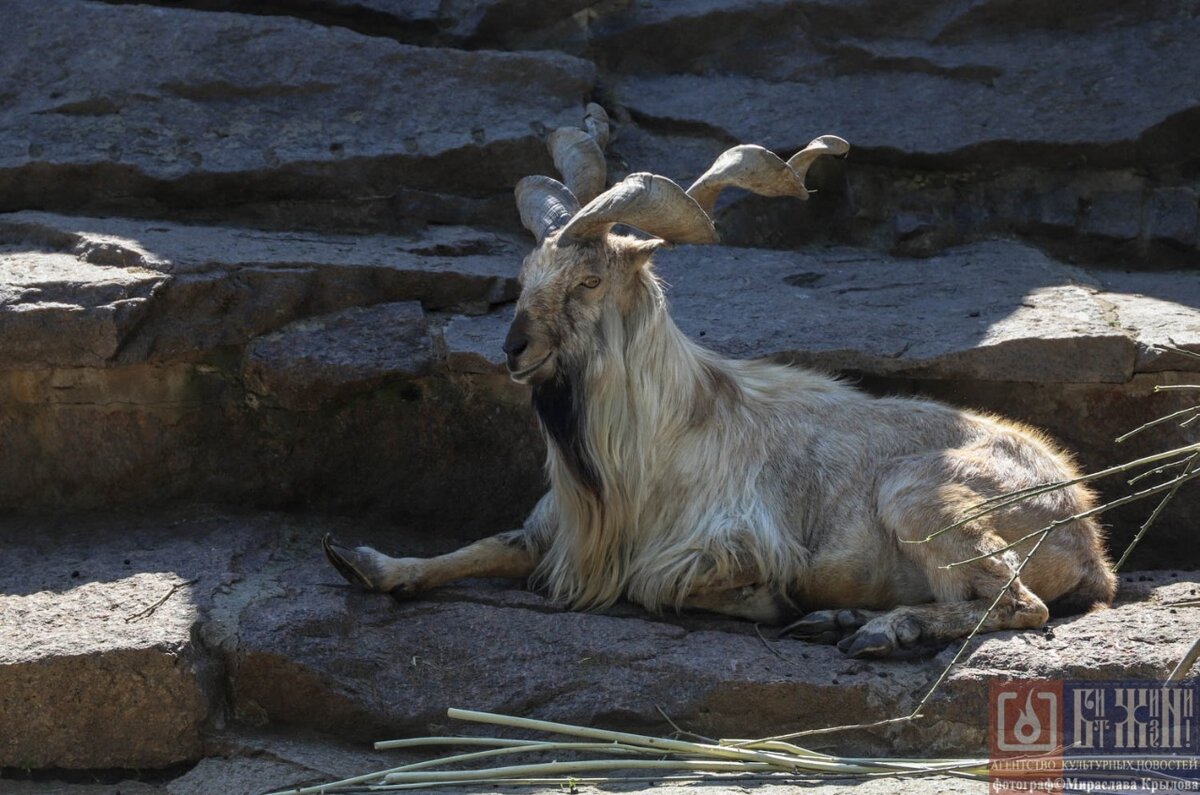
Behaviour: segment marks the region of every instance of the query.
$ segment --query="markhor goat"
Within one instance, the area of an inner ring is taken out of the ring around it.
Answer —
[[[530,577],[560,603],[578,609],[602,608],[623,597],[653,610],[695,608],[776,624],[804,615],[784,631],[809,640],[837,643],[850,656],[883,656],[899,649],[964,637],[981,618],[1034,541],[988,556],[1018,538],[1092,506],[1083,486],[1050,492],[987,514],[925,543],[913,543],[958,520],[978,503],[1006,492],[1077,476],[1069,458],[1035,430],[922,399],[875,399],[820,373],[766,362],[730,360],[695,345],[674,325],[649,260],[664,243],[714,243],[717,237],[709,215],[720,190],[731,185],[769,196],[807,196],[803,177],[818,156],[846,154],[849,144],[834,136],[822,136],[786,162],[758,146],[731,148],[686,192],[665,177],[640,172],[605,191],[606,114],[591,104],[583,129],[560,129],[550,136],[550,150],[566,184],[544,177],[523,178],[515,190],[522,220],[539,244],[521,266],[522,293],[504,347],[512,379],[532,385],[532,402],[547,439],[550,489],[521,528],[432,559],[392,558],[365,546],[352,550],[326,538],[326,554],[344,576],[370,590],[408,596],[462,577]],[[982,626],[986,631],[1042,626],[1055,607],[1065,614],[1112,602],[1115,584],[1097,525],[1089,519],[1064,524],[1051,533]],[[654,236],[648,239],[612,233],[620,224]]]

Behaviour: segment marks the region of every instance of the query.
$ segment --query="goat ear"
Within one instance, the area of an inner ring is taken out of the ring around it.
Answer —
[[[647,266],[653,254],[660,249],[671,245],[666,241],[659,238],[652,238],[648,239],[637,239],[626,241],[624,256],[629,265],[630,269],[640,269]]]

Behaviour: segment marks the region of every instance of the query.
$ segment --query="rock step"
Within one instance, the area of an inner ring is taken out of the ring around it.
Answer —
[[[508,191],[522,175],[553,172],[540,140],[547,129],[578,122],[584,100],[602,98],[617,122],[610,160],[614,174],[645,169],[690,180],[730,143],[756,142],[788,154],[817,134],[836,130],[856,147],[846,163],[817,165],[812,176],[823,197],[809,206],[736,200],[722,212],[727,241],[793,247],[816,238],[923,253],[986,237],[1018,235],[1085,262],[1191,266],[1200,240],[1192,132],[1200,106],[1197,66],[1190,49],[1199,24],[1190,5],[1174,0],[1140,4],[1092,3],[1066,14],[1031,12],[1004,0],[968,4],[931,0],[901,17],[881,3],[673,0],[599,4],[577,0],[545,6],[514,0],[403,3],[314,0],[287,3],[216,0],[144,4],[17,1],[5,21],[24,34],[6,51],[9,81],[0,118],[0,210],[38,209],[214,220],[271,227],[394,231],[419,221],[517,226]],[[789,223],[764,230],[782,211]]]
[[[407,236],[356,236],[289,233],[17,212],[0,216],[0,442],[0,506],[110,507],[199,499],[271,508],[303,506],[358,515],[379,511],[412,528],[482,534],[517,525],[543,488],[543,449],[524,389],[504,375],[499,351],[518,290],[515,274],[527,242],[467,227],[434,227]],[[727,247],[678,247],[656,258],[679,326],[700,343],[731,356],[775,359],[849,374],[870,390],[924,394],[1016,418],[1051,431],[1093,469],[1193,441],[1188,430],[1166,427],[1116,447],[1112,438],[1192,400],[1187,391],[1153,393],[1156,385],[1194,382],[1198,360],[1153,347],[1166,342],[1200,351],[1200,287],[1190,273],[1087,270],[1062,264],[1020,243],[992,241],[917,260],[844,247],[781,251]],[[1143,549],[1142,565],[1174,565],[1195,555],[1189,539],[1200,499],[1184,490]],[[1144,518],[1143,505],[1113,516],[1113,545],[1123,546]]]
[[[219,740],[218,725],[316,730],[355,744],[392,737],[473,729],[447,725],[445,710],[451,706],[655,733],[670,731],[659,710],[689,730],[712,736],[763,736],[802,729],[874,721],[910,710],[954,650],[933,657],[872,663],[848,660],[831,647],[764,638],[748,623],[699,616],[655,618],[627,605],[599,614],[562,612],[538,595],[499,581],[482,581],[449,587],[405,604],[343,587],[320,553],[319,538],[329,530],[399,552],[394,532],[341,520],[205,509],[156,515],[4,519],[0,649],[0,766],[83,768],[159,767],[198,759]],[[1200,632],[1200,612],[1170,605],[1195,596],[1200,580],[1194,573],[1126,574],[1120,604],[1111,610],[1052,623],[1050,631],[993,634],[979,640],[928,709],[929,719],[901,728],[859,730],[815,743],[848,752],[975,753],[984,746],[987,685],[998,677],[1162,678]],[[428,554],[432,546],[403,542],[407,553]]]
[[[420,47],[287,18],[49,0],[16,0],[5,7],[7,29],[24,31],[20,44],[0,54],[0,71],[8,77],[0,128],[0,210],[33,208],[154,214],[167,212],[222,213],[235,203],[239,218],[277,225],[398,227],[406,217],[459,223],[466,219],[511,223],[515,216],[508,201],[488,202],[522,176],[553,168],[541,138],[548,129],[580,122],[595,68],[586,61],[555,52],[511,53]],[[45,25],[47,12],[61,21]]]

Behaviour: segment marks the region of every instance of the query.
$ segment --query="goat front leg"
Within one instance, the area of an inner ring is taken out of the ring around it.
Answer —
[[[724,576],[711,572],[699,576],[682,603],[682,608],[716,613],[759,623],[778,624],[784,617],[794,613],[794,608],[770,586],[763,583],[757,571],[750,569],[740,569]]]
[[[542,555],[527,530],[515,530],[486,538],[450,553],[431,558],[393,558],[367,546],[350,548],[340,544],[328,534],[323,538],[325,556],[345,579],[372,592],[388,593],[399,598],[409,597],[455,580],[477,577],[526,578],[532,573]]]

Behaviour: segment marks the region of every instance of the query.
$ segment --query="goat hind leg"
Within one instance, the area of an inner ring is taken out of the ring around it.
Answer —
[[[969,635],[987,611],[987,616],[980,628],[981,632],[1039,627],[1045,624],[1049,613],[1041,600],[1017,582],[994,608],[989,611],[996,597],[957,602],[945,602],[895,608],[872,619],[838,642],[838,647],[849,657],[886,657],[898,650],[926,644],[949,642]]]
[[[997,515],[987,515],[926,541],[931,532],[951,524],[983,497],[963,483],[955,482],[943,456],[924,459],[912,459],[896,467],[879,488],[879,512],[884,529],[896,535],[902,553],[923,569],[936,600],[933,604],[898,607],[870,620],[837,644],[847,655],[855,657],[879,657],[919,644],[944,642],[967,636],[978,624],[983,632],[1044,626],[1050,614],[1044,602],[1015,575],[1022,552],[1028,551],[1031,541],[1014,550],[999,551],[1007,544],[993,523],[1001,520]],[[1013,512],[1001,519],[1021,526],[1030,521]],[[948,569],[946,565],[963,563]]]
[[[489,537],[447,554],[431,558],[393,558],[365,545],[352,549],[339,543],[329,534],[323,538],[323,547],[327,559],[345,579],[369,591],[391,594],[401,599],[455,580],[474,577],[528,578],[537,564],[541,554],[528,541],[525,531],[517,530]]]

